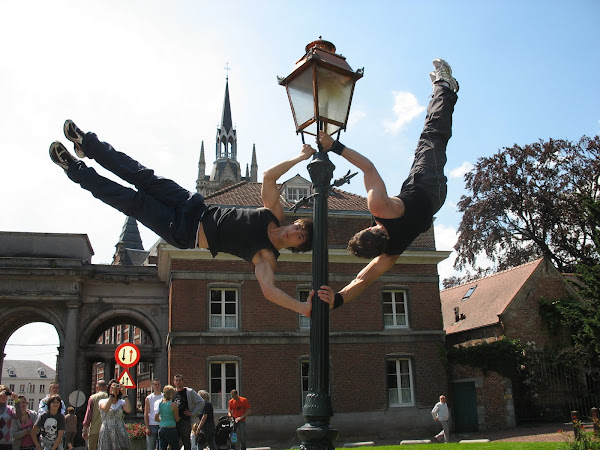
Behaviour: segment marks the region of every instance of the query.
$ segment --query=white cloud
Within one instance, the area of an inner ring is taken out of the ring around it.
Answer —
[[[352,109],[350,113],[348,121],[348,125],[350,126],[355,125],[359,122],[365,117],[366,117],[366,113],[363,111],[359,109]]]
[[[452,250],[457,240],[457,230],[453,227],[434,223],[434,230],[436,245],[437,250],[445,251]],[[440,290],[442,287],[442,282],[443,280],[452,276],[458,276],[461,274],[452,267],[456,258],[456,252],[453,250],[448,258],[438,263],[438,271],[440,282]]]
[[[409,92],[399,91],[393,91],[394,105],[392,109],[395,117],[395,120],[388,120],[384,121],[385,131],[387,132],[396,133],[405,125],[420,115],[427,107],[420,105],[415,95]]]
[[[470,172],[473,168],[474,166],[470,163],[466,161],[462,163],[462,165],[450,171],[449,176],[449,178],[453,178],[454,179],[458,178],[462,179],[466,173]]]

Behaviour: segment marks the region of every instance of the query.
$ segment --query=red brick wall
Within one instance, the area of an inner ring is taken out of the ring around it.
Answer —
[[[451,379],[455,380],[476,378],[481,380],[480,384],[476,383],[476,393],[478,409],[483,409],[483,418],[484,422],[480,424],[480,431],[484,431],[488,429],[502,429],[507,427],[507,421],[509,401],[502,376],[495,372],[489,371],[484,374],[480,369],[461,365],[451,364]],[[449,392],[449,404],[451,408],[453,403],[452,394]]]

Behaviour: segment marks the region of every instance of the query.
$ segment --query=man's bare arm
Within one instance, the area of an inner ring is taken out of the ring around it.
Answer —
[[[342,295],[344,303],[348,302],[359,296],[368,286],[393,267],[399,256],[400,255],[392,255],[382,254],[370,261],[370,263],[362,269],[356,277],[349,284],[339,291],[339,294]],[[328,286],[322,286],[318,293],[319,298],[323,301],[333,306],[335,298],[335,292]]]
[[[306,160],[316,152],[309,144],[304,144],[300,154],[296,157],[280,163],[270,168],[264,172],[261,194],[264,207],[268,208],[280,221],[283,217],[283,208],[279,200],[280,198],[280,193],[277,187],[277,180],[289,170],[301,161]]]
[[[367,158],[356,151],[344,146],[341,156],[363,172],[365,188],[367,193],[367,198],[369,211],[374,215],[383,218],[391,218],[400,217],[404,212],[403,202],[399,199],[389,197],[385,184],[379,173],[373,163]],[[324,149],[329,150],[335,142],[331,136],[321,131],[319,134],[319,139]]]
[[[255,266],[255,274],[265,298],[278,305],[304,315],[310,318],[312,307],[312,299],[313,291],[305,303],[291,297],[275,286],[275,277],[274,272],[275,258],[270,250],[262,250],[254,256],[252,261]]]

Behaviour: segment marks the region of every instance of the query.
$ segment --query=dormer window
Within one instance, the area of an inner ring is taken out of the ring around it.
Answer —
[[[16,372],[15,368],[11,366],[7,369],[9,377],[16,377]]]
[[[37,371],[40,377],[42,378],[46,378],[46,372],[44,368],[39,368]]]
[[[310,188],[292,187],[286,187],[286,201],[295,203],[304,197],[308,197],[310,194]]]

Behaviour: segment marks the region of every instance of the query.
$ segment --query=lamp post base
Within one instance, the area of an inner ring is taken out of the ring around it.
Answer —
[[[333,443],[337,438],[339,433],[337,429],[331,427],[328,421],[321,421],[317,420],[309,422],[297,429],[297,434],[301,441],[300,450],[335,450]]]

